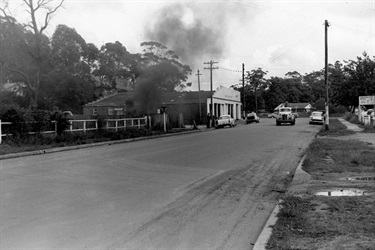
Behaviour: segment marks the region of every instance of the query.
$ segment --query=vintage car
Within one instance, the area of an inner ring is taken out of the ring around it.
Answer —
[[[325,112],[323,111],[313,111],[310,116],[309,120],[309,124],[324,124],[325,118]]]
[[[223,127],[227,126],[234,127],[235,125],[235,120],[229,115],[221,115],[215,122],[215,128]]]
[[[295,125],[295,115],[290,107],[284,107],[279,109],[279,112],[276,118],[276,125],[278,126],[282,124],[283,123],[290,123],[291,125]]]
[[[257,113],[252,112],[252,113],[247,114],[246,119],[246,124],[249,124],[255,122],[255,123],[259,123],[260,119],[256,114]]]

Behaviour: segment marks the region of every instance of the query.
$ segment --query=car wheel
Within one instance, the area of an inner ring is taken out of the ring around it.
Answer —
[[[278,127],[281,123],[277,121],[276,120],[276,124]]]

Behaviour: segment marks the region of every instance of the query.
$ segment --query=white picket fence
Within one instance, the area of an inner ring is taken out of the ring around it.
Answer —
[[[104,125],[102,129],[119,131],[118,130],[129,128],[139,128],[147,126],[147,116],[142,118],[135,118],[113,119],[104,119]],[[98,130],[99,126],[99,121],[96,119],[92,119],[90,120],[69,120],[69,128],[64,131],[69,132],[83,132],[95,130]],[[10,126],[13,124],[10,122],[2,122],[0,119],[0,145],[2,142],[2,136],[9,136],[12,134],[3,134],[2,126]],[[51,122],[55,124],[55,129],[50,131],[44,131],[39,133],[48,134],[57,134],[57,125],[55,121]],[[29,132],[29,134],[35,134],[38,132]]]

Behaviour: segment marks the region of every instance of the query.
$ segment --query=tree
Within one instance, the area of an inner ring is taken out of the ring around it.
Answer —
[[[177,88],[181,90],[186,87],[184,83],[192,71],[189,65],[184,65],[178,61],[179,57],[175,53],[174,51],[168,49],[167,47],[160,43],[152,41],[140,43],[143,48],[143,54],[138,54],[138,59],[143,68],[142,72],[147,75],[147,70],[153,69],[152,65],[153,66],[160,64],[162,65],[160,69],[163,70],[168,70],[164,73],[169,74],[168,77],[164,77],[165,82],[163,84],[165,91],[172,91]],[[165,85],[169,85],[168,87]]]
[[[310,92],[311,100],[313,102],[314,102],[321,98],[324,98],[326,92],[324,78],[324,71],[322,70],[320,71],[315,71],[305,75],[304,77],[304,81]]]
[[[83,38],[75,30],[64,25],[58,25],[53,35],[51,40],[52,56],[51,63],[53,67],[48,75],[48,81],[44,82],[43,89],[46,97],[49,100],[50,106],[56,106],[60,109],[65,110],[70,110],[74,112],[81,112],[82,108],[82,105],[93,100],[95,87],[94,80],[91,74],[90,62],[93,61],[96,56],[94,53],[96,48],[92,45],[88,46]]]
[[[288,88],[283,78],[279,77],[271,77],[270,81],[270,85],[266,93],[266,109],[269,111],[273,111],[275,107],[276,107],[281,103],[283,103],[288,100]]]
[[[247,72],[247,76],[245,78],[248,83],[249,83],[249,87],[250,93],[253,92],[254,94],[254,98],[255,100],[254,105],[250,102],[251,103],[246,103],[246,108],[248,109],[255,110],[255,112],[258,112],[258,89],[260,88],[263,90],[267,88],[266,84],[268,83],[265,78],[264,78],[267,73],[267,71],[263,71],[262,68],[258,68]],[[245,87],[245,94],[247,92]],[[245,99],[246,101],[246,96]]]
[[[363,52],[363,57],[357,57],[357,61],[352,60],[348,61],[344,67],[344,73],[348,79],[342,83],[342,90],[344,90],[341,95],[339,95],[340,104],[347,106],[358,106],[358,96],[375,95],[375,56],[372,61],[367,52]]]
[[[131,54],[127,50],[120,42],[116,41],[115,43],[107,43],[101,47],[98,58],[99,64],[99,68],[92,73],[98,76],[102,79],[105,79],[104,84],[109,84],[112,89],[116,89],[117,84],[116,79],[120,78],[123,79],[130,79],[134,83],[136,78],[139,76],[139,69],[135,60],[136,56]]]
[[[42,81],[44,70],[49,59],[49,55],[50,51],[48,46],[49,40],[43,33],[48,26],[52,16],[63,4],[64,0],[59,0],[55,5],[53,0],[22,0],[26,7],[26,11],[30,16],[30,22],[21,25],[16,22],[15,18],[8,14],[8,2],[5,2],[4,7],[1,7],[0,10],[3,15],[2,19],[7,21],[8,28],[14,29],[13,34],[17,34],[20,39],[13,48],[13,51],[20,51],[16,53],[23,53],[23,57],[6,57],[0,60],[3,68],[4,68],[12,74],[22,79],[31,97],[31,106],[37,107],[39,99],[40,85]],[[41,26],[38,26],[37,13],[44,11],[44,18]],[[5,37],[2,33],[1,40]]]

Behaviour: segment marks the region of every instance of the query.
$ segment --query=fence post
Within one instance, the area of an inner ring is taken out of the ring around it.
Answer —
[[[86,133],[86,120],[84,120],[83,127],[84,133]]]
[[[2,127],[1,118],[0,121],[0,145],[2,142]]]
[[[55,137],[57,134],[57,121],[54,121],[55,125],[54,128],[55,126]]]
[[[70,126],[69,130],[70,130],[71,133],[73,129],[73,124],[72,120],[69,120]]]
[[[116,118],[115,125],[115,131],[118,131],[118,120]]]
[[[97,132],[98,129],[98,120],[95,120],[95,128]]]

